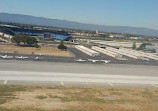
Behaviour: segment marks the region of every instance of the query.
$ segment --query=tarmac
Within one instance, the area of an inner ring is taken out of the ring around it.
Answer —
[[[0,55],[4,55],[13,56],[14,58],[10,59],[6,59],[0,58],[0,84],[12,84],[45,85],[56,85],[83,86],[108,86],[113,87],[117,86],[134,87],[152,87],[157,88],[158,86],[158,61],[150,60],[151,61],[136,60],[131,58],[125,57],[128,60],[118,60],[103,54],[100,54],[100,56],[93,57],[89,56],[78,50],[74,48],[70,47],[67,49],[75,56],[70,58],[66,57],[57,57],[38,55],[28,55],[18,54],[0,53]],[[110,60],[111,62],[110,64],[106,64],[102,62],[99,62],[93,63],[89,61],[83,62],[78,62],[74,60],[76,59],[81,59],[86,60],[90,59],[99,60]],[[27,59],[19,59],[15,58],[15,56],[25,56],[30,57]],[[38,60],[34,59],[37,57],[41,58]]]
[[[69,63],[73,63],[90,64],[103,64],[105,63],[100,61],[95,63],[94,63],[90,61],[88,61],[88,59],[99,60],[109,60],[112,62],[109,64],[125,64],[142,65],[147,65],[158,66],[158,61],[154,60],[146,61],[134,59],[124,56],[127,60],[119,60],[111,57],[107,55],[101,53],[99,56],[92,57],[72,47],[70,47],[69,46],[68,51],[74,55],[74,57],[60,57],[50,56],[30,55],[21,54],[7,53],[0,53],[0,55],[1,55],[5,56],[3,55],[13,56],[14,58],[10,59],[6,59],[8,60],[26,61],[30,61],[45,62],[54,62]],[[15,58],[15,57],[16,56],[26,56],[30,58],[28,59],[19,59]],[[82,59],[87,61],[85,62],[79,62],[74,60],[76,59]],[[35,60],[36,57],[42,58],[39,60]],[[2,58],[0,58],[0,60],[7,60]]]
[[[83,86],[108,86],[113,87],[117,86],[134,87],[152,87],[157,88],[158,86],[158,66],[136,65],[111,64],[83,64],[77,63],[79,64],[69,63],[58,63],[46,62],[42,62],[39,64],[38,62],[16,61],[8,61],[0,60],[0,84],[19,84],[40,85],[56,85]]]

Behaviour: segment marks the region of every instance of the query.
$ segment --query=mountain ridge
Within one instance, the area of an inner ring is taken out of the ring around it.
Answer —
[[[76,22],[65,20],[53,19],[42,17],[36,17],[31,15],[15,14],[4,13],[0,13],[0,22],[9,22],[14,23],[27,24],[34,25],[45,26],[49,26],[65,28],[78,29],[85,30],[89,30],[93,31],[97,30],[105,32],[112,32],[123,33],[136,34],[141,35],[154,36],[158,36],[158,30],[154,29],[152,29],[141,27],[122,26],[109,26],[101,25],[89,24]]]

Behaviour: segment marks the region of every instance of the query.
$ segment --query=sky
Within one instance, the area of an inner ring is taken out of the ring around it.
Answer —
[[[31,15],[39,17],[43,17],[63,20],[74,21],[82,23],[94,24],[112,26],[127,26],[140,27],[144,27],[158,30],[158,0],[0,0],[0,12],[19,14]]]

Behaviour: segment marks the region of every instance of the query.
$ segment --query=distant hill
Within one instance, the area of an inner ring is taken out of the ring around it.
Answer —
[[[98,25],[86,24],[82,23],[74,22],[63,20],[51,19],[40,17],[36,17],[27,15],[13,14],[4,13],[0,13],[0,22],[10,22],[14,23],[29,24],[33,25],[50,26],[57,27],[68,28],[77,29],[86,30],[90,30],[94,31],[97,30],[106,32],[110,32],[125,33],[134,34],[143,35],[154,36],[158,36],[158,30],[151,29],[139,27],[120,26],[110,26]]]

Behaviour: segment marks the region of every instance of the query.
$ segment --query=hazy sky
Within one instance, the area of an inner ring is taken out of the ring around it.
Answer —
[[[45,17],[55,19],[60,19],[64,20],[75,21],[83,23],[87,23],[103,25],[128,26],[145,27],[154,29],[158,29],[158,0],[0,0],[0,12],[5,12],[9,13],[22,14],[31,15],[41,17]]]

